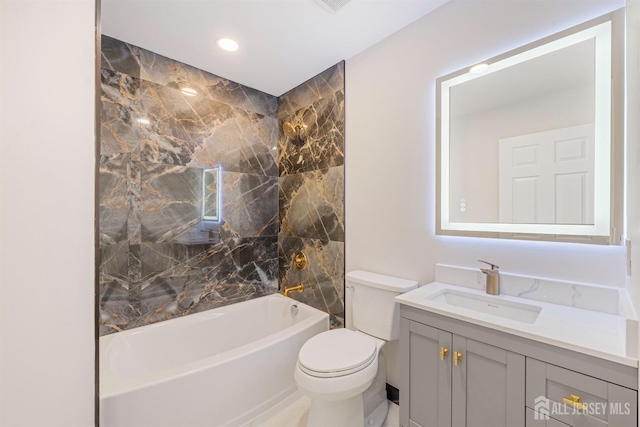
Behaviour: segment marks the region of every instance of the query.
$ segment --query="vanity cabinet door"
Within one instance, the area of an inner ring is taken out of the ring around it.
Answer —
[[[453,335],[452,372],[452,427],[525,427],[525,357],[496,347],[466,338]]]
[[[452,334],[418,323],[409,321],[403,318],[401,322],[401,374],[402,390],[408,390],[408,395],[401,395],[400,402],[400,424],[404,427],[451,427],[451,352]]]

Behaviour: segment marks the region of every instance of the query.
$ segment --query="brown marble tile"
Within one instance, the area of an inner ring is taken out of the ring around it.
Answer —
[[[311,238],[316,239],[338,241],[344,241],[344,168],[340,166],[327,169],[279,177],[279,210],[280,236]]]
[[[345,62],[343,61],[326,70],[309,80],[285,93],[278,98],[278,117],[281,118],[288,116],[300,109],[308,106],[325,97],[331,96],[338,91],[344,91],[344,79]]]
[[[288,175],[336,166],[344,165],[344,93],[339,91],[314,103],[307,107],[296,111],[292,115],[281,118],[280,123],[280,130],[285,121],[294,125],[301,124],[304,128],[303,143],[296,142],[287,137],[281,129],[279,136],[279,170],[280,176]]]
[[[139,55],[140,49],[137,47],[114,38],[104,35],[101,36],[101,68],[105,68],[125,74],[135,78],[140,78],[140,64]]]
[[[277,123],[274,118],[250,112],[200,96],[186,96],[179,90],[143,81],[140,92],[141,113],[150,123],[140,127],[141,145],[141,158],[148,162],[185,165],[204,168],[219,165],[229,171],[260,174],[277,176],[276,154]]]
[[[277,110],[277,101],[276,97],[207,72],[194,67],[157,54],[144,49],[140,49],[141,79],[161,85],[181,90],[187,88],[194,90],[199,94],[213,100],[217,101],[246,110],[264,115],[275,117]]]
[[[100,142],[100,155],[106,155],[136,152],[139,148],[139,137],[138,133],[140,113],[139,109],[140,81],[129,75],[106,69],[101,69],[101,119]]]
[[[305,284],[305,289],[302,293],[294,292],[289,295],[293,298],[330,314],[331,327],[342,327],[344,323],[344,243],[340,242],[325,241],[281,236],[278,241],[279,249],[279,276],[281,289],[301,283]],[[307,269],[299,270],[294,267],[292,261],[294,254],[300,251],[304,252],[308,260]]]

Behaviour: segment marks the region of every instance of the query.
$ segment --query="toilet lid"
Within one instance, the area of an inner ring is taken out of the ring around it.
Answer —
[[[306,342],[299,352],[298,363],[301,369],[310,375],[318,377],[334,377],[347,375],[362,370],[375,360],[377,353],[377,345],[374,339],[348,329],[336,329],[318,334]]]

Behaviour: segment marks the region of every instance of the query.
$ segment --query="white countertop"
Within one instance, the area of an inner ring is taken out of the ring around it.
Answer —
[[[622,316],[545,302],[505,295],[489,296],[484,291],[438,282],[434,282],[394,298],[398,303],[507,333],[597,357],[633,367],[638,367],[638,359],[626,356],[626,318]],[[428,299],[447,289],[458,290],[473,295],[487,296],[501,300],[528,304],[542,308],[535,323],[530,324],[493,315],[450,305]]]

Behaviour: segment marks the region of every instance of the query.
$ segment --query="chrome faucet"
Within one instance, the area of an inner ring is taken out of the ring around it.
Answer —
[[[497,265],[481,260],[477,260],[480,262],[485,263],[491,266],[491,269],[481,269],[482,273],[487,274],[486,281],[486,293],[492,295],[500,295],[500,285],[499,268]]]

